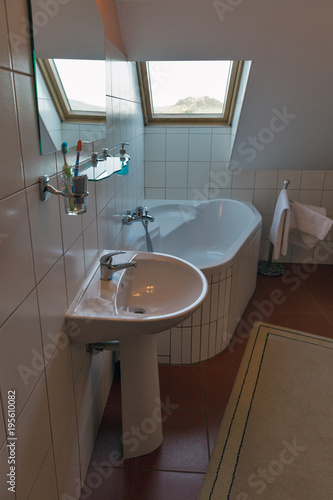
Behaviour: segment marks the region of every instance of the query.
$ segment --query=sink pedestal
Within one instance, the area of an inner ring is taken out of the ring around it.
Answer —
[[[121,389],[122,405],[123,457],[127,459],[144,455],[153,451],[161,445],[163,438],[158,368],[157,351],[157,335],[148,334],[128,338],[124,337],[120,340]]]

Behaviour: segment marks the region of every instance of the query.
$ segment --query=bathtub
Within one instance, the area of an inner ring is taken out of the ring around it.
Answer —
[[[226,199],[201,202],[162,200],[145,200],[144,204],[155,220],[149,223],[149,229],[154,251],[170,254],[186,260],[198,267],[206,276],[209,286],[209,292],[201,307],[188,319],[170,330],[158,334],[158,350],[159,362],[177,364],[195,363],[212,357],[221,352],[228,346],[237,325],[255,289],[262,221],[261,216],[252,204]],[[145,233],[142,224],[137,222],[124,228],[125,245],[124,249],[147,251]]]

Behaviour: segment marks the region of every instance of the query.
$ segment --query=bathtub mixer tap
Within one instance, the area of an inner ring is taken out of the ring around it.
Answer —
[[[141,221],[143,225],[145,231],[147,247],[148,252],[153,252],[153,247],[150,235],[148,229],[148,222],[154,222],[154,217],[149,214],[147,207],[143,206],[139,206],[132,210],[127,210],[125,215],[124,215],[122,220],[123,224],[127,225],[131,225],[132,223],[137,221]]]
[[[148,222],[152,222],[154,221],[154,217],[148,214],[148,210],[147,207],[143,206],[139,206],[132,210],[133,211],[129,210],[126,211],[126,215],[123,216],[123,224],[128,225],[132,224],[132,223],[137,221]]]

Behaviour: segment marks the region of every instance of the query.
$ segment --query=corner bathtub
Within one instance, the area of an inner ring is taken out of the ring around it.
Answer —
[[[236,327],[252,295],[256,285],[257,268],[262,220],[261,216],[252,204],[225,199],[203,202],[156,200],[145,200],[144,204],[155,219],[148,225],[154,251],[173,255],[189,261],[200,269],[206,276],[209,286],[208,294],[202,305],[190,318],[170,330],[158,334],[158,353],[160,362],[176,364],[196,363],[214,356],[224,350],[228,345]],[[147,251],[144,228],[141,223],[134,222],[131,226],[124,227],[125,249]]]

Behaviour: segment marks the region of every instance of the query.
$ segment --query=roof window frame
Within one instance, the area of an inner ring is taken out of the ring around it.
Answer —
[[[214,114],[191,115],[189,114],[153,114],[148,70],[147,65],[147,61],[136,62],[142,107],[145,125],[182,125],[186,124],[209,125],[218,125],[231,126],[236,104],[238,92],[244,64],[244,61],[232,61],[231,71],[229,77],[226,101],[224,108],[223,115],[219,117]]]

